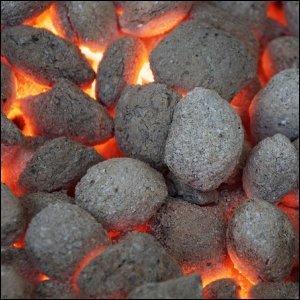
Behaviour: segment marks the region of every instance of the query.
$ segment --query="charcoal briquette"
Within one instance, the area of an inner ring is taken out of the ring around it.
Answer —
[[[290,32],[294,35],[298,37],[299,37],[299,1],[284,1],[283,3],[284,13],[285,11],[285,16],[288,26]]]
[[[2,107],[2,102],[4,102],[8,100],[14,99],[16,94],[16,79],[14,74],[10,68],[9,67],[9,66],[1,62],[1,105]],[[1,4],[2,6],[2,3],[7,1],[2,1]],[[1,123],[2,125],[2,120]]]
[[[214,281],[204,287],[203,292],[204,299],[240,299],[239,296],[239,292],[240,288],[233,279],[227,278],[223,279],[221,279]]]
[[[3,112],[1,112],[1,145],[3,144],[8,146],[9,145],[21,145],[25,142],[25,138],[19,128],[12,122],[7,118]]]

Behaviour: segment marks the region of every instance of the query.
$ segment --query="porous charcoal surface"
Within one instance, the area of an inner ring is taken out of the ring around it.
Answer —
[[[215,281],[214,281],[209,284],[203,289],[203,293],[204,299],[240,299],[238,293],[240,288],[235,282],[233,279],[220,279]]]
[[[202,285],[200,275],[196,273],[192,275],[159,283],[149,283],[141,286],[135,289],[128,295],[127,299],[202,299]]]
[[[119,19],[122,31],[143,37],[153,36],[164,33],[172,28],[182,20],[188,13],[194,1],[125,1],[124,10]]]
[[[87,61],[78,48],[71,43],[55,35],[48,30],[26,26],[14,26],[16,27],[5,28],[1,33],[1,54],[5,56],[10,63],[38,81],[44,84],[51,85],[63,78],[68,79],[77,84],[89,83],[94,77],[94,73]]]
[[[86,172],[91,166],[103,160],[103,159],[94,149],[83,146],[64,137],[51,140],[45,143],[40,147],[36,151],[31,159],[27,164],[20,176],[18,182],[25,189],[27,193],[31,192],[42,191],[49,192],[56,191],[60,189],[67,189],[73,186]]]
[[[79,262],[88,254],[93,250],[104,245],[109,244],[109,239],[106,233],[100,224],[89,214],[77,206],[67,203],[58,203],[49,205],[35,216],[31,221],[26,233],[25,244],[26,251],[36,266],[45,274],[54,279],[64,279],[73,274]]]
[[[299,284],[297,283],[288,282],[284,283],[282,282],[278,282],[280,283],[260,283],[252,287],[250,291],[250,295],[251,299],[299,299]]]
[[[74,43],[80,43],[88,46],[91,48],[99,51],[105,49],[111,40],[118,34],[117,17],[114,6],[112,1],[56,1],[55,5],[58,13],[56,20],[61,26],[68,40],[69,39]]]
[[[24,230],[25,226],[25,217],[23,208],[20,201],[12,192],[6,185],[1,183],[1,246],[8,246],[12,244],[12,243],[20,238]]]
[[[281,281],[291,273],[293,265],[295,252],[295,236],[293,231],[293,227],[287,216],[274,206],[266,201],[255,199],[249,199],[238,208],[235,211],[227,230],[227,248],[232,261],[237,266],[241,273],[244,273],[249,278],[255,281]]]
[[[299,138],[297,138],[293,143],[293,144],[297,150],[298,152],[298,157],[299,155]]]
[[[35,288],[33,292],[33,299],[80,299],[78,295],[73,291],[72,286],[66,283],[57,282],[52,280],[46,280],[48,281],[43,281],[38,284]]]
[[[182,276],[180,269],[176,262],[168,255],[164,249],[151,235],[143,233],[133,233],[117,244],[110,247],[102,254],[93,259],[81,272],[77,282],[82,294],[91,297],[101,297],[104,299],[112,295],[120,294],[125,296],[135,288],[146,283],[160,282]]]
[[[272,136],[277,133],[282,133],[290,139],[293,140],[299,136],[299,69],[288,69],[282,71],[274,76],[268,83],[265,88],[260,91],[255,97],[251,103],[250,110],[251,131],[253,138],[256,143],[267,137]]]
[[[73,83],[64,79],[58,81],[51,90],[36,96],[32,96],[22,99],[21,106],[25,115],[31,119],[34,125],[34,131],[35,135],[43,136],[49,138],[64,136],[77,141],[86,145],[95,145],[104,142],[113,136],[113,120],[108,114],[105,108],[86,94],[78,87]]]
[[[10,68],[5,64],[1,62],[1,104],[7,100],[9,100],[15,97],[16,93],[16,80],[14,75]],[[7,2],[6,1],[2,1],[1,4],[1,6],[3,2]],[[2,120],[1,123],[2,125]]]
[[[120,148],[125,155],[134,158],[144,161],[157,168],[161,168],[164,166],[163,157],[164,159],[165,146],[172,120],[175,107],[181,98],[179,94],[173,91],[163,84],[153,83],[141,86],[130,86],[125,89],[120,98],[116,108],[115,125],[115,130],[116,140]]]
[[[288,138],[281,134],[277,134],[272,137],[262,140],[251,152],[243,172],[243,187],[248,197],[252,197],[267,201],[271,203],[276,203],[286,194],[296,187],[299,174],[299,160],[296,149],[289,140]]]
[[[22,133],[17,126],[6,117],[4,113],[1,112],[1,144],[8,145],[19,145],[23,144],[25,139]]]
[[[145,163],[131,158],[117,158],[102,162],[89,169],[87,173],[76,186],[75,199],[76,204],[90,212],[107,230],[124,230],[129,229],[136,225],[142,224],[150,218],[162,204],[167,196],[167,188],[162,175]]]
[[[292,34],[299,37],[299,1],[283,1],[283,5],[286,19],[287,20],[288,26],[289,29]]]
[[[246,82],[255,77],[255,60],[251,55],[242,42],[225,32],[206,25],[198,24],[197,21],[189,21],[180,25],[174,30],[153,49],[150,56],[150,64],[154,75],[155,81],[167,84],[172,87],[180,88],[189,91],[196,87],[202,87],[214,90],[225,100],[230,101],[232,98]],[[224,53],[226,53],[226,59],[224,59]]]
[[[1,25],[15,26],[20,24],[27,19],[35,16],[39,14],[44,10],[50,5],[52,1],[1,1]]]
[[[151,227],[154,235],[166,249],[170,255],[176,259],[181,266],[196,266],[202,271],[208,270],[219,265],[224,263],[226,252],[226,243],[225,239],[226,225],[224,219],[216,207],[202,207],[182,201],[178,199],[168,198],[167,203],[162,207],[151,221]]]
[[[229,104],[214,91],[201,88],[196,88],[190,92],[176,105],[171,126],[166,144],[164,160],[169,169],[180,179],[184,182],[201,191],[210,191],[215,189],[230,176],[238,163],[242,151],[244,136],[242,125],[239,117]]]
[[[142,41],[134,37],[126,36],[112,42],[104,54],[103,58],[100,63],[98,68],[96,86],[96,94],[100,102],[107,106],[112,106],[117,102],[124,88],[128,85],[136,83],[140,68],[146,54],[146,49]]]

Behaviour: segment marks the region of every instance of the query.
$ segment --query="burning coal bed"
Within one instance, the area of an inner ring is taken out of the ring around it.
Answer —
[[[299,1],[1,1],[1,299],[299,299]]]

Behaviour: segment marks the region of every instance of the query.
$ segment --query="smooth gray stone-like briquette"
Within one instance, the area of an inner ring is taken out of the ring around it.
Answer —
[[[230,176],[238,163],[242,151],[244,139],[244,134],[240,118],[230,105],[214,91],[201,88],[196,88],[190,92],[176,105],[171,126],[166,144],[164,160],[169,169],[180,179],[184,182],[201,191],[210,191],[215,189]]]
[[[154,75],[155,81],[167,84],[169,86],[183,89],[189,91],[196,87],[202,87],[214,90],[222,97],[229,102],[246,82],[255,77],[256,64],[254,59],[246,48],[242,42],[225,32],[206,25],[198,24],[197,21],[189,21],[180,25],[174,30],[153,49],[150,56],[150,64]],[[227,56],[224,60],[224,52]]]
[[[57,82],[52,89],[44,93],[22,99],[21,104],[22,110],[26,116],[30,118],[34,125],[34,131],[35,135],[42,136],[49,138],[54,138],[64,136],[86,145],[95,145],[104,142],[113,136],[113,121],[104,107],[86,94],[77,86],[68,80],[62,79]]]
[[[93,250],[102,246],[108,245],[110,242],[106,233],[100,224],[88,213],[75,205],[67,203],[56,203],[48,206],[36,215],[31,221],[27,230],[25,240],[25,249],[31,259],[41,272],[52,278],[65,279],[73,273],[81,260]]]
[[[16,79],[13,72],[11,70],[7,65],[1,62],[1,104],[2,106],[2,102],[13,99],[15,97],[16,93]],[[3,2],[2,0],[1,4]]]
[[[235,282],[233,279],[225,278],[227,279],[221,279],[214,281],[204,287],[203,292],[204,299],[240,299],[238,294],[240,289],[240,288]]]
[[[79,296],[75,292],[70,284],[51,280],[47,280],[39,283],[35,288],[32,295],[33,299],[80,299]]]
[[[254,98],[249,108],[250,116],[250,121],[251,131],[253,138],[256,143],[267,137],[272,136],[277,133],[280,133],[292,140],[296,139],[299,135],[299,69],[288,69],[280,72],[273,77],[268,83]]]
[[[299,37],[299,1],[283,1],[283,5],[286,19],[287,20],[288,26],[289,29],[292,34]]]
[[[265,201],[256,199],[250,199],[235,210],[234,214],[230,221],[227,231],[227,248],[231,259],[241,272],[254,281],[280,281],[286,278],[292,270],[295,252],[295,236],[293,231],[293,227],[287,216],[273,205]]]
[[[75,45],[55,35],[49,31],[44,29],[27,26],[6,27],[1,33],[1,54],[4,55],[11,64],[43,84],[49,85],[53,84],[62,78],[68,79],[76,84],[83,84],[91,82],[95,75],[91,67],[86,59]]]
[[[120,148],[124,155],[144,161],[157,168],[162,168],[164,165],[163,159],[164,157],[165,145],[171,124],[173,115],[174,109],[181,97],[180,95],[163,84],[153,83],[141,86],[130,86],[125,89],[120,98],[116,108],[115,125],[115,130],[116,140]]]
[[[280,134],[277,134],[272,137],[262,140],[251,152],[243,172],[243,187],[248,197],[253,197],[273,203],[280,201],[282,197],[296,187],[299,173],[298,167],[299,161],[297,151],[288,138]]]
[[[151,235],[143,233],[132,233],[119,243],[110,247],[103,253],[92,260],[80,273],[77,283],[83,296],[95,298],[99,297],[103,299],[107,299],[107,297],[116,295],[125,297],[135,288],[146,283],[160,282],[175,278],[182,276],[180,268],[176,262],[168,255],[164,249]]]
[[[10,246],[12,243],[20,238],[25,228],[25,217],[24,210],[20,201],[12,192],[6,185],[1,183],[1,246]]]
[[[98,68],[96,86],[96,92],[98,100],[106,106],[112,106],[117,102],[123,89],[128,85],[136,83],[141,66],[142,63],[146,54],[146,49],[142,41],[134,37],[126,36],[112,42],[104,54],[103,58],[100,63]]]
[[[56,191],[60,189],[67,189],[76,184],[91,166],[104,160],[94,149],[86,147],[78,143],[71,141],[64,137],[60,137],[46,142],[36,150],[33,156],[24,169],[19,178],[19,184],[28,192],[44,191],[49,192]]]
[[[168,31],[179,23],[188,13],[194,1],[124,1],[124,10],[122,14],[119,18],[120,24],[122,31],[142,37],[148,37],[157,35]]]
[[[55,19],[61,26],[67,39],[70,39],[74,44],[79,42],[95,50],[104,50],[109,43],[118,33],[117,17],[114,6],[112,1],[56,1],[55,6],[57,10],[57,14]]]
[[[108,160],[100,163],[89,169],[87,173],[76,186],[75,199],[76,204],[90,212],[107,230],[124,230],[129,229],[136,225],[142,224],[150,218],[162,204],[167,196],[167,188],[162,175],[145,163],[131,158],[119,158]]]
[[[1,25],[13,26],[21,24],[24,21],[29,18],[31,18],[39,14],[44,10],[50,5],[52,1],[1,1]]]
[[[202,284],[201,279],[198,273],[184,277],[181,277],[177,279],[172,279],[164,282],[158,283],[149,283],[141,286],[135,289],[128,295],[127,299],[202,299]]]
[[[19,128],[5,116],[3,112],[1,112],[1,144],[8,145],[20,145],[24,143],[25,139],[25,138]]]

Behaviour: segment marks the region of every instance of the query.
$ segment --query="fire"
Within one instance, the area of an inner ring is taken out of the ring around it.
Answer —
[[[152,82],[154,82],[154,77],[150,67],[150,64],[148,60],[146,60],[143,64],[143,65],[140,72],[138,76],[137,84],[141,85],[146,84]]]
[[[118,146],[114,137],[102,144],[95,146],[94,149],[101,155],[106,159],[121,157],[124,157],[123,153],[120,151]]]
[[[43,274],[39,274],[37,278],[37,281],[41,282],[44,281],[48,281],[50,278],[47,276]]]
[[[278,2],[280,1],[269,1],[267,7],[267,15],[268,17],[273,19],[285,27],[287,26],[287,24],[284,12],[282,5],[283,4]]]
[[[96,52],[93,51],[86,46],[82,45],[79,45],[79,47],[82,53],[87,59],[95,72],[97,72],[98,66],[101,61],[103,57],[103,52],[100,51]]]

